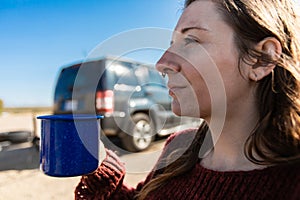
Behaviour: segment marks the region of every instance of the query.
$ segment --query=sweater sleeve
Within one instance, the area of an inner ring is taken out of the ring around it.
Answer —
[[[80,181],[75,190],[75,200],[83,199],[92,200],[113,199],[111,198],[117,191],[124,190],[121,192],[124,196],[123,200],[130,199],[134,194],[134,190],[123,185],[123,181],[125,174],[125,170],[124,165],[114,153],[110,150],[106,150],[108,154],[99,167],[93,172],[87,175],[83,175]]]
[[[82,176],[80,181],[75,190],[75,199],[78,200],[82,199],[89,200],[120,200],[118,199],[127,200],[132,200],[137,193],[137,192],[141,190],[146,183],[149,182],[155,173],[155,171],[150,172],[144,181],[139,183],[136,188],[129,187],[123,184],[123,180],[125,176],[125,169],[124,165],[120,160],[116,154],[109,150],[105,150],[107,151],[107,155],[99,167],[95,171],[90,174]],[[172,148],[166,148],[174,145],[169,145],[177,135],[181,135],[177,133],[178,134],[172,134],[167,140],[164,147],[159,159],[154,168],[156,171],[159,167],[159,160],[165,157]]]

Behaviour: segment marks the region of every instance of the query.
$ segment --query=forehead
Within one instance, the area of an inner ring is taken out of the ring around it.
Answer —
[[[176,31],[180,31],[185,28],[190,27],[200,27],[209,30],[213,30],[211,29],[215,28],[217,22],[222,23],[223,23],[223,21],[217,9],[216,5],[212,1],[204,0],[198,1],[200,0],[196,1],[195,1],[188,6],[184,11],[181,16],[175,28]]]

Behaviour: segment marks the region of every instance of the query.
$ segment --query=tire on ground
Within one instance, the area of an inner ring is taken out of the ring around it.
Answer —
[[[125,149],[131,152],[135,152],[142,151],[146,149],[150,146],[152,142],[155,138],[155,128],[150,119],[148,115],[144,113],[137,113],[132,116],[132,119],[135,124],[135,125],[129,133],[124,133],[124,136],[120,139],[122,139],[122,143]]]

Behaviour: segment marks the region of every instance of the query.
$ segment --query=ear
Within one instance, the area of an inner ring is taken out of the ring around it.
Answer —
[[[269,75],[276,66],[275,62],[279,59],[282,52],[282,48],[280,42],[274,37],[267,37],[261,41],[255,46],[255,50],[259,52],[261,52],[266,55],[269,60],[272,60],[272,62],[265,61],[260,59],[257,59],[252,67],[249,71],[249,78],[254,81],[258,81]]]

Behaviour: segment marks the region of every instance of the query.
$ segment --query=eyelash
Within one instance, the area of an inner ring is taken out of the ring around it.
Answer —
[[[184,38],[183,39],[184,43],[185,41],[185,45],[187,45],[191,43],[200,43],[198,40],[191,37],[186,37]],[[174,42],[175,41],[170,41],[170,46],[172,46]]]
[[[191,43],[199,43],[199,41],[195,39],[190,37],[186,37],[185,39],[184,37],[185,45],[187,45]]]

